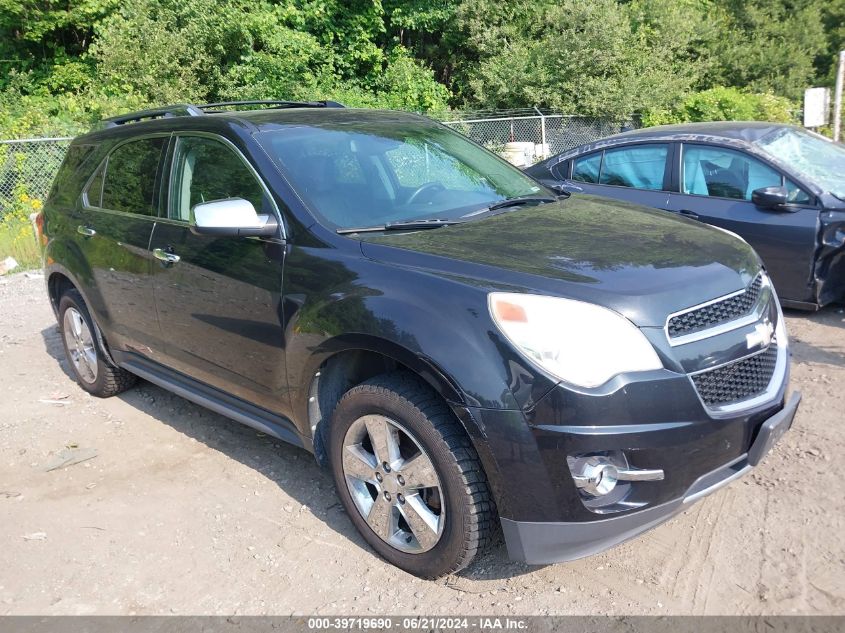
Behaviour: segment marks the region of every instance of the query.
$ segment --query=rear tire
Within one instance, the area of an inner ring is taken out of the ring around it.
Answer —
[[[98,397],[111,397],[128,389],[136,383],[137,379],[135,375],[113,365],[103,354],[98,339],[96,327],[80,294],[75,290],[68,290],[61,297],[59,303],[59,323],[62,333],[62,341],[66,357],[76,381],[84,390]]]
[[[396,372],[375,377],[349,390],[343,397],[334,411],[329,432],[329,451],[332,471],[339,496],[353,523],[368,543],[388,562],[416,576],[431,579],[462,570],[489,544],[497,526],[495,505],[479,458],[466,433],[442,399],[426,385],[408,372]]]

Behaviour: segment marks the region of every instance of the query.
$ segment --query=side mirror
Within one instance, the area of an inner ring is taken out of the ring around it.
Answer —
[[[259,216],[250,202],[241,198],[230,198],[195,205],[192,210],[193,221],[191,225],[191,232],[200,235],[209,235],[225,237],[268,236],[276,236],[278,231],[278,223],[273,215],[263,215]]]
[[[757,189],[752,192],[752,202],[758,207],[762,209],[769,209],[771,210],[778,209],[788,203],[788,193],[785,187],[781,186],[770,186]]]

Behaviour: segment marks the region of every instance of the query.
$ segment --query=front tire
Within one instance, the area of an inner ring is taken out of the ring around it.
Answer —
[[[383,558],[411,574],[430,579],[456,572],[467,566],[490,541],[496,526],[495,507],[480,460],[464,430],[439,396],[410,373],[397,372],[376,377],[353,388],[344,395],[333,413],[329,440],[331,467],[339,496],[353,523],[366,540]]]
[[[72,372],[78,384],[85,390],[93,395],[104,398],[119,394],[134,385],[137,379],[133,374],[113,365],[104,357],[97,339],[96,327],[80,294],[75,290],[69,290],[62,295],[59,303],[59,321],[61,328],[64,351]]]

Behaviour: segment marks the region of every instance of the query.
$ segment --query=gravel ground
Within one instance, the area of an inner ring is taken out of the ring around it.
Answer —
[[[535,567],[509,562],[501,545],[460,574],[434,582],[421,581],[380,561],[357,535],[334,494],[331,479],[306,452],[281,444],[146,383],[109,401],[90,397],[71,381],[42,280],[21,274],[0,279],[0,614],[594,614],[845,614],[845,497],[841,486],[845,476],[845,317],[841,308],[828,308],[816,314],[788,313],[788,326],[793,342],[793,384],[805,397],[792,430],[755,471],[648,534],[598,556],[567,564]],[[97,455],[83,462],[47,471],[69,446]]]

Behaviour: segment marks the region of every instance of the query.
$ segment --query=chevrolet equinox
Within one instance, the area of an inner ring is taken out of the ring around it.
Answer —
[[[571,560],[604,550],[660,523],[756,466],[792,423],[801,395],[788,393],[789,353],[784,321],[771,281],[754,251],[734,234],[622,202],[549,190],[485,149],[438,123],[413,114],[344,108],[333,102],[240,102],[174,106],[114,117],[72,142],[37,225],[44,248],[46,281],[70,367],[82,389],[100,397],[112,396],[130,388],[138,377],[310,452],[331,472],[348,517],[373,549],[392,564],[428,579],[461,570],[501,531],[511,558],[534,564]]]

